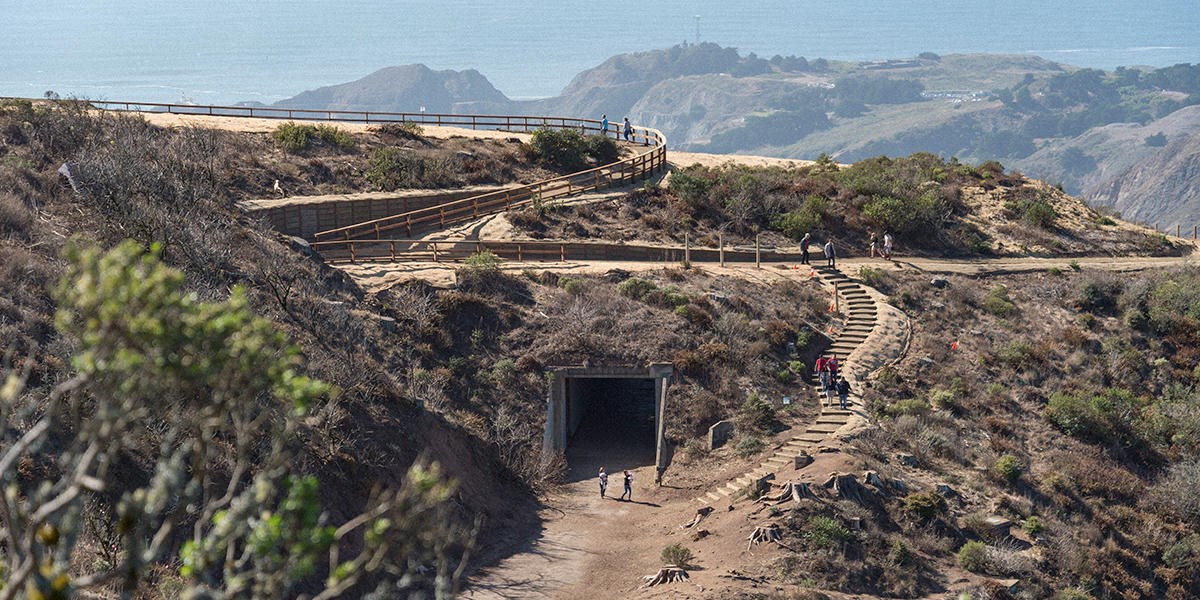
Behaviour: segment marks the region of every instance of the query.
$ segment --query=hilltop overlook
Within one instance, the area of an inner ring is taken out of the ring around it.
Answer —
[[[517,188],[589,168],[611,175],[654,146],[580,133],[575,125],[533,132],[483,132],[405,124],[295,123],[238,118],[99,112],[84,103],[8,101],[0,109],[0,330],[19,366],[1,390],[6,481],[23,492],[3,500],[22,519],[40,509],[32,500],[75,490],[39,521],[0,517],[29,534],[1,553],[7,565],[50,564],[41,580],[26,571],[30,588],[166,599],[184,590],[232,590],[252,578],[268,594],[501,597],[893,598],[1188,598],[1200,593],[1196,395],[1197,305],[1192,242],[1098,212],[1063,191],[989,161],[973,164],[925,153],[838,163],[673,153],[663,167],[552,199],[536,196],[471,220],[369,245],[399,245],[399,257],[333,254],[333,245],[265,221],[260,206],[343,207],[351,224],[364,206],[431,197],[429,211],[448,206],[436,194]],[[838,355],[853,389],[846,409],[822,404],[811,369],[821,355]],[[539,259],[481,252],[489,242],[560,243],[563,254]],[[871,256],[869,237],[895,234],[894,256]],[[72,471],[90,453],[104,453],[112,471]],[[688,571],[688,580],[646,585],[667,564]],[[612,253],[568,259],[565,245],[586,242]],[[798,265],[799,240],[814,236],[813,265]],[[601,464],[612,474],[607,498],[599,498],[595,476]],[[840,252],[836,269],[816,257],[826,240]],[[617,501],[625,469],[633,473],[631,502]],[[414,258],[422,245],[436,242],[445,254]],[[188,512],[173,500],[186,496],[207,513]],[[643,247],[664,252],[661,259],[630,258]],[[92,423],[113,423],[123,435],[109,436]],[[89,452],[88,439],[113,440]]]

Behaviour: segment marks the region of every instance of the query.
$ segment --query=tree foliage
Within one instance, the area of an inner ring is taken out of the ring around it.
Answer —
[[[159,263],[157,245],[148,252],[131,241],[106,252],[70,244],[65,254],[70,265],[56,292],[58,329],[78,341],[73,375],[41,400],[25,392],[20,374],[10,373],[0,391],[0,482],[7,491],[0,500],[0,532],[4,577],[0,597],[59,598],[102,585],[131,595],[154,566],[169,562],[181,543],[182,597],[276,598],[296,595],[302,587],[321,599],[340,595],[370,580],[385,589],[452,594],[456,572],[450,552],[465,538],[449,524],[446,500],[455,487],[441,478],[436,465],[413,467],[403,488],[375,491],[364,512],[335,525],[318,502],[316,479],[293,472],[289,442],[302,434],[312,406],[332,393],[330,386],[301,375],[298,352],[272,322],[252,315],[244,291],[235,287],[226,301],[205,303],[184,291],[182,274]],[[84,539],[84,522],[101,522],[111,559],[82,568],[71,561]],[[156,447],[144,478],[130,472],[133,453]],[[37,462],[47,449],[54,448],[55,466],[32,471],[17,468],[23,462]],[[436,565],[436,575],[428,578],[406,576],[421,561]],[[111,512],[93,510],[97,504],[114,507]],[[146,435],[153,443],[138,443]]]

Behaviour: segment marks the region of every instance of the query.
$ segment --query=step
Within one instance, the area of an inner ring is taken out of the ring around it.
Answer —
[[[715,492],[709,491],[711,492],[707,492],[705,496],[712,501],[719,501],[725,497]]]
[[[776,456],[764,462],[764,465],[774,465],[772,468],[773,470],[785,465],[794,463],[794,458],[785,456]]]
[[[852,411],[835,408],[827,407],[822,410],[821,416],[830,415],[843,416],[848,417],[852,415]]]
[[[816,420],[815,424],[819,425],[824,424],[830,424],[843,425],[848,422],[848,416],[836,415],[837,416],[832,415],[827,417],[823,415]]]
[[[808,433],[819,434],[831,434],[837,431],[840,427],[817,425],[808,427]]]
[[[816,433],[809,433],[807,432],[796,437],[795,440],[801,441],[812,444],[819,443],[825,440],[826,436]]]

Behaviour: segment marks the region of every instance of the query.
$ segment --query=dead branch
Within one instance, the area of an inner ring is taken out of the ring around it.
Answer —
[[[713,512],[713,507],[706,506],[696,510],[696,514],[692,520],[681,525],[680,528],[690,528],[698,524],[707,516]]]

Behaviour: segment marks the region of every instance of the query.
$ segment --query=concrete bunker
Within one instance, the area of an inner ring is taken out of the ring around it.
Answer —
[[[550,369],[550,381],[544,444],[547,449],[565,452],[571,471],[570,478],[574,480],[594,476],[594,470],[604,464],[611,471],[653,464],[659,474],[664,470],[669,456],[664,445],[666,399],[672,368],[671,364],[652,364],[647,367],[555,367]]]

